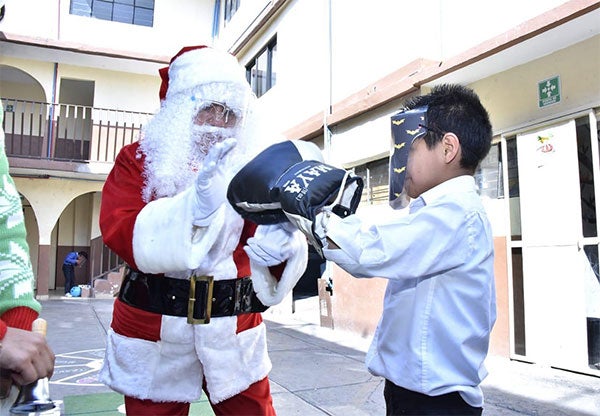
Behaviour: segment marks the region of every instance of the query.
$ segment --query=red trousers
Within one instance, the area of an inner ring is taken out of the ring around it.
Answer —
[[[276,415],[272,402],[268,377],[265,378],[251,385],[244,391],[232,397],[217,404],[210,403],[213,410],[216,416],[240,416],[244,415],[261,416],[274,416]],[[164,402],[160,403],[147,400],[142,400],[125,396],[126,415],[131,416],[187,416],[189,413],[190,404],[178,402]]]

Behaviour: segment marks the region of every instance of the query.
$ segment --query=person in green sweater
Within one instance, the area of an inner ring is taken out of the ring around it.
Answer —
[[[53,374],[55,357],[44,336],[31,331],[33,322],[38,316],[41,310],[41,305],[34,297],[34,279],[26,237],[26,232],[22,207],[20,197],[13,180],[10,176],[8,162],[5,151],[3,124],[4,110],[0,101],[0,377],[1,381],[0,386],[0,412],[12,404],[18,393],[17,385],[25,385],[42,378],[49,377]],[[16,384],[9,390],[12,380]]]

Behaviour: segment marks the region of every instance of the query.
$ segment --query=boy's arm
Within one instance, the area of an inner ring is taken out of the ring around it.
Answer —
[[[339,245],[338,247],[329,237],[326,237],[327,247],[327,248],[332,250],[337,249],[339,249]]]
[[[471,247],[467,244],[468,238],[463,216],[444,217],[444,213],[421,212],[417,215],[400,214],[374,223],[363,221],[359,215],[351,215],[345,218],[331,215],[326,225],[326,234],[328,245],[322,250],[326,259],[333,262],[355,277],[380,277],[392,279],[407,279],[427,276],[457,267],[465,261],[470,254]]]
[[[76,265],[78,264],[78,260],[77,255],[75,252],[72,252],[68,254],[65,260],[65,262],[71,265]]]

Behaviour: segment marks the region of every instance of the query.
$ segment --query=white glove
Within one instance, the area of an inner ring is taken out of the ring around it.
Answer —
[[[322,248],[327,247],[327,227],[329,220],[332,215],[337,215],[332,212],[330,207],[326,207],[315,216],[315,220],[313,224],[313,229],[312,234],[321,244],[321,248],[320,248],[316,247],[315,248],[321,257],[323,257]]]
[[[212,215],[226,200],[226,195],[228,183],[223,170],[223,159],[231,149],[236,146],[237,140],[233,138],[229,138],[213,145],[205,157],[199,170],[195,185],[197,206],[194,215],[194,225],[199,226],[205,226],[209,224]]]
[[[247,245],[243,248],[252,262],[265,267],[278,265],[284,262],[293,254],[295,246],[292,243],[294,239],[293,232],[285,224],[292,225],[288,223],[280,223],[282,224],[262,225],[257,226],[254,236],[247,240]]]

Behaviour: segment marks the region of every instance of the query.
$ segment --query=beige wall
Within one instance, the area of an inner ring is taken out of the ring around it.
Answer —
[[[27,242],[30,249],[30,256],[35,276],[39,276],[38,271],[38,259],[40,245],[47,245],[50,264],[63,260],[56,258],[56,251],[58,247],[89,247],[91,239],[96,238],[100,235],[98,224],[99,208],[101,195],[97,182],[90,182],[93,186],[80,186],[86,182],[55,179],[41,180],[35,180],[20,178],[14,178],[21,195],[30,195],[39,211],[35,212],[31,202],[27,197],[23,201],[27,234]],[[49,267],[48,287],[53,290],[56,285],[55,267]],[[58,195],[53,191],[49,193],[44,191],[54,187],[58,183],[62,183],[62,190],[70,192]],[[41,205],[42,215],[38,216]],[[51,187],[48,181],[54,181]],[[58,214],[59,218],[54,217]]]
[[[96,192],[92,195],[91,208],[91,220],[90,239],[93,240],[101,236],[99,224],[99,219],[101,200],[101,192]]]
[[[552,54],[474,83],[472,87],[476,89],[491,116],[495,132],[502,132],[545,119],[567,114],[571,112],[600,105],[600,59],[598,59],[600,48],[600,36],[596,36],[571,47],[560,50]],[[538,108],[537,89],[538,82],[557,75],[561,77],[562,102],[543,108]]]
[[[39,234],[39,244],[51,245],[51,233],[60,217],[67,206],[77,197],[92,192],[100,192],[103,184],[102,182],[75,180],[53,178],[42,180],[16,177],[15,181],[17,188],[21,194],[25,196],[31,205],[36,217]],[[83,245],[89,245],[90,219],[87,214],[80,214],[82,218],[76,220],[85,220],[83,229],[87,231],[87,242]],[[73,241],[84,241],[78,236],[72,234]],[[85,209],[91,210],[91,203],[88,202]]]
[[[49,102],[52,96],[53,76],[53,63],[21,59],[4,56],[0,54],[0,64],[17,68],[29,75],[33,78],[35,83],[39,83],[40,87],[43,89],[44,101]],[[18,91],[19,85],[12,85],[9,83],[2,82],[0,89],[2,97],[10,97],[12,98],[25,96]],[[42,97],[38,91],[35,95],[36,97],[43,98]],[[35,87],[28,87],[31,89],[35,90]],[[4,92],[6,87],[6,93]]]
[[[96,69],[62,64],[58,66],[58,83],[63,78],[94,81],[94,107],[153,113],[157,111],[160,104],[158,94],[160,83],[158,72],[154,75],[146,75]]]
[[[600,49],[600,36],[596,36],[573,46],[544,57],[476,82],[471,85],[476,91],[489,112],[494,130],[496,134],[547,119],[567,114],[574,111],[600,105],[600,59],[594,59]],[[344,166],[351,166],[362,160],[379,155],[383,152],[389,151],[390,135],[389,116],[401,108],[402,103],[398,102],[365,116],[355,118],[335,128],[331,146],[331,163]],[[538,108],[537,83],[555,75],[560,76],[562,92],[562,102],[542,109]],[[369,145],[363,146],[367,138]]]
[[[61,246],[88,246],[90,241],[90,226],[92,218],[92,212],[93,194],[87,193],[78,197],[70,202],[63,210],[59,222],[57,245]]]
[[[156,75],[146,75],[88,68],[62,64],[57,66],[57,82],[64,78],[95,81],[94,102],[94,107],[153,113],[158,109],[159,105],[158,91],[160,86],[160,79],[157,71]],[[30,86],[31,95],[43,101],[50,102],[52,97],[54,64],[30,60],[26,60],[0,56],[0,65],[6,65],[14,67],[30,75],[44,90],[46,97],[42,97],[34,86]],[[0,92],[2,96],[14,98],[28,97],[21,84],[17,85],[3,82]]]
[[[4,82],[0,84],[0,96],[4,98],[12,98],[19,97],[19,99],[41,102],[47,102],[44,90],[41,87],[36,81],[32,84]],[[5,66],[0,68],[0,71],[7,67]],[[33,82],[36,79],[31,78]]]

